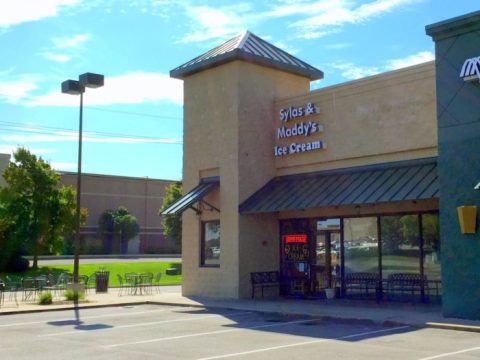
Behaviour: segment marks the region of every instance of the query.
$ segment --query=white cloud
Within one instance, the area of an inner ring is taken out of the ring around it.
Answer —
[[[375,0],[358,6],[357,2],[349,0],[318,0],[320,1],[290,2],[277,6],[264,15],[277,18],[281,17],[302,16],[302,19],[292,22],[288,26],[297,29],[299,38],[312,39],[330,34],[333,29],[340,27],[346,24],[354,24],[367,21],[372,18],[410,4],[420,2],[425,0]]]
[[[326,45],[325,48],[334,50],[338,50],[350,47],[351,45],[347,43],[336,43],[338,44],[334,44]]]
[[[32,21],[36,21],[46,17],[56,16],[60,12],[62,7],[74,5],[82,1],[80,0],[23,0],[7,1],[5,0],[0,2],[0,27],[6,27]]]
[[[316,14],[329,11],[346,6],[350,1],[340,0],[321,0],[319,1],[293,1],[281,2],[282,5],[274,6],[272,10],[266,13],[265,16],[270,17],[282,17],[298,15],[309,15]]]
[[[424,51],[398,59],[387,60],[383,66],[359,66],[352,63],[334,63],[329,66],[342,71],[341,76],[349,80],[359,79],[368,76],[374,75],[386,71],[394,70],[430,61],[434,60],[435,58],[434,54],[429,51]]]
[[[71,60],[71,58],[69,55],[63,54],[57,54],[50,52],[47,52],[43,53],[43,55],[47,60],[55,61],[53,62],[65,63]]]
[[[66,63],[70,61],[75,56],[77,52],[83,48],[83,44],[91,39],[91,36],[88,34],[77,34],[77,35],[66,37],[60,37],[51,39],[53,46],[40,53],[45,59],[53,61],[59,63]]]
[[[389,60],[384,68],[387,70],[393,70],[402,68],[422,63],[434,60],[435,56],[433,52],[427,51],[423,51],[416,54],[411,55],[404,58],[398,59]]]
[[[0,145],[0,154],[13,154],[13,153],[18,146],[17,145],[1,144]]]
[[[0,144],[0,153],[5,154],[9,154],[13,157],[13,154],[20,146],[16,144]],[[33,148],[28,148],[31,152],[37,155],[42,155],[55,153],[56,152],[54,149],[42,148],[37,148],[31,149]]]
[[[282,21],[288,27],[296,29],[296,37],[306,39],[315,39],[341,31],[341,27],[346,24],[356,24],[415,3],[421,2],[426,0],[370,0],[370,2],[360,2],[356,0],[277,0],[269,10],[263,12],[256,10],[251,3],[240,3],[233,6],[192,6],[187,2],[182,4],[188,17],[192,20],[192,31],[182,38],[182,42],[198,42],[221,39],[222,40],[235,35],[241,31],[252,27],[259,23],[271,20]],[[284,17],[286,20],[277,20]]]
[[[113,77],[105,77],[105,86],[97,89],[87,89],[84,98],[85,105],[137,104],[164,101],[171,102],[180,105],[183,103],[183,85],[182,81],[170,78],[168,74],[154,73],[137,72]],[[32,98],[23,103],[28,106],[78,106],[78,97],[70,95],[62,94],[57,89],[48,94]]]
[[[54,169],[58,171],[66,171],[77,170],[78,168],[77,163],[67,162],[56,162],[54,161],[50,163],[50,166]]]
[[[10,80],[1,77],[6,74],[0,74],[0,101],[4,101],[8,103],[18,103],[27,96],[33,91],[38,88],[37,84],[39,79],[38,76],[32,75],[24,75],[17,77],[15,77]]]
[[[200,6],[186,6],[186,12],[188,17],[193,20],[193,30],[182,39],[183,42],[190,42],[205,41],[215,39],[222,39],[228,36],[233,36],[241,31],[249,28],[257,16],[252,10],[251,4],[240,3],[233,6],[218,7]]]
[[[53,45],[54,43],[55,48],[60,49],[70,48],[74,48],[78,47],[89,40],[90,40],[91,36],[87,34],[80,34],[70,37],[66,37],[56,38],[52,39]]]
[[[378,67],[374,66],[364,67],[366,66],[358,66],[352,63],[337,63],[330,65],[336,69],[341,70],[341,76],[347,79],[352,80],[358,79],[377,74],[381,72],[381,71]]]

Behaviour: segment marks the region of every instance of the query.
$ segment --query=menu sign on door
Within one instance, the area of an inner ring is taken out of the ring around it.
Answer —
[[[308,261],[310,253],[308,243],[308,238],[306,234],[293,234],[289,235],[282,235],[282,242],[285,256],[287,260],[298,262],[299,261]]]

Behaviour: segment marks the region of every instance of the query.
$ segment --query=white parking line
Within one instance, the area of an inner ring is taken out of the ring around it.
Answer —
[[[216,356],[197,359],[198,360],[210,360],[226,358],[235,357],[245,355],[282,349],[318,343],[326,342],[331,341],[342,340],[359,337],[373,335],[381,333],[390,332],[405,329],[410,327],[408,326],[403,326],[392,328],[379,330],[360,333],[353,334],[335,338],[329,339],[320,339],[290,344],[286,345],[282,345],[274,347],[264,348],[248,351],[235,353],[225,354]]]
[[[286,322],[271,324],[256,325],[256,326],[238,328],[225,330],[220,330],[208,332],[196,333],[192,334],[182,335],[171,337],[165,337],[146,340],[142,340],[133,342],[114,344],[103,346],[106,348],[110,348],[126,346],[137,345],[158,342],[174,340],[195,337],[217,334],[220,334],[234,332],[253,329],[269,328],[288,325],[296,324],[309,322],[315,319],[310,319],[306,320],[301,320]]]
[[[434,356],[422,358],[418,360],[429,360],[436,359],[458,354],[463,353],[479,350],[480,350],[480,347],[474,347],[476,348],[471,348],[458,351],[454,352],[446,353],[439,354]]]
[[[193,308],[194,307],[179,307],[175,308],[172,308],[159,310],[143,311],[128,313],[124,313],[108,314],[92,316],[81,316],[80,321],[94,319],[129,316],[148,314],[152,313],[167,312],[174,310]],[[37,321],[16,323],[4,324],[0,324],[0,328],[14,327],[19,326],[26,326],[38,324],[47,324],[53,322],[57,322],[75,320],[72,316],[68,318],[64,318],[45,321]],[[194,309],[199,309],[198,307]]]
[[[53,336],[66,335],[77,335],[81,333],[97,332],[99,331],[121,329],[129,328],[142,327],[162,324],[178,322],[184,322],[208,319],[216,317],[233,316],[250,314],[253,312],[237,312],[239,313],[217,314],[198,317],[194,319],[190,318],[175,319],[152,322],[140,323],[125,325],[121,325],[112,327],[104,328],[92,329],[84,330],[80,328],[73,331],[65,332],[50,333],[41,335],[38,335],[38,337],[49,337]]]

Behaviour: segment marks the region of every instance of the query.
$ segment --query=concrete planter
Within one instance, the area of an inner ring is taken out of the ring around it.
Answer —
[[[334,288],[326,288],[325,290],[325,294],[327,299],[334,299],[335,297],[336,289]]]

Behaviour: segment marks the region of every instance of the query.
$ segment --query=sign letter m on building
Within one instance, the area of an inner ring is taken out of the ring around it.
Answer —
[[[472,58],[465,60],[461,70],[460,77],[464,79],[464,81],[471,81],[477,79],[480,81],[480,57],[474,57],[476,58]]]

